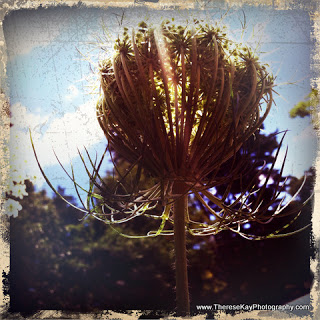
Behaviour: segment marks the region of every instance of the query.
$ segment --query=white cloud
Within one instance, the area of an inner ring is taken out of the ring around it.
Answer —
[[[28,178],[32,180],[35,175],[37,178],[34,182],[40,187],[44,182],[33,153],[28,129],[30,128],[35,147],[41,166],[44,168],[58,164],[57,160],[54,155],[54,150],[62,164],[69,164],[71,160],[78,156],[78,150],[83,151],[84,147],[88,148],[98,143],[105,137],[97,121],[95,111],[95,101],[92,99],[79,107],[76,112],[70,113],[66,113],[61,117],[52,119],[52,115],[42,116],[28,112],[25,106],[18,104],[12,105],[12,120],[13,126],[11,130],[10,143],[10,162],[12,174],[20,179]]]
[[[15,105],[11,106],[10,111],[11,109],[11,121],[14,126],[13,129],[13,133],[17,130],[25,130],[29,128],[33,130],[39,131],[48,121],[49,119],[49,115],[43,116],[39,114],[35,114],[28,112],[27,108],[20,103],[16,103]],[[36,110],[39,112],[40,110],[41,109]]]
[[[65,98],[67,101],[71,101],[79,95],[79,91],[77,87],[75,85],[71,85],[66,89],[68,90],[68,94],[65,97]]]

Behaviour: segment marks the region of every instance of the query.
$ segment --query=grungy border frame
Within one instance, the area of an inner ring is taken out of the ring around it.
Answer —
[[[4,198],[10,169],[10,151],[8,147],[10,138],[10,106],[7,94],[8,90],[6,82],[6,65],[7,61],[6,48],[2,25],[5,16],[11,11],[28,8],[36,9],[40,6],[45,7],[51,7],[59,5],[73,6],[80,2],[72,0],[2,0],[0,4],[0,129],[0,232],[0,250],[1,254],[0,263],[0,271],[8,274],[10,267],[10,252],[9,219],[3,211]],[[312,24],[311,39],[314,43],[311,60],[313,76],[311,80],[311,86],[320,90],[320,3],[316,0],[220,0],[219,4],[223,10],[230,7],[253,6],[259,6],[276,10],[286,10],[299,9],[309,12]],[[315,190],[315,198],[313,214],[313,235],[317,252],[316,259],[310,261],[311,269],[315,277],[311,292],[311,302],[313,307],[312,316],[303,317],[307,319],[320,319],[320,252],[320,173],[320,160],[318,156],[316,161],[317,175]],[[160,0],[156,3],[140,1],[138,5],[134,0],[81,0],[82,4],[88,7],[106,8],[115,6],[120,7],[146,6],[152,9],[165,9],[170,10],[200,8],[206,9],[212,5],[217,5],[217,0]],[[76,319],[137,319],[142,312],[138,310],[131,311],[126,314],[109,311],[104,311],[96,313],[84,314],[47,310],[43,310],[29,318],[34,319],[59,319],[63,318]],[[221,311],[217,315],[217,319],[287,319],[302,319],[298,317],[294,318],[283,312],[278,311],[263,313],[258,311],[230,316]],[[4,282],[0,281],[0,318],[8,310],[10,301],[8,296],[4,294]],[[205,319],[207,315],[200,315],[189,319]],[[15,319],[22,318],[19,314],[8,316]]]

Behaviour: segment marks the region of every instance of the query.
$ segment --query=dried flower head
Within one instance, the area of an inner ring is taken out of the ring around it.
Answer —
[[[271,200],[264,202],[264,194],[273,166],[266,175],[265,183],[259,188],[252,183],[244,187],[231,205],[225,202],[233,181],[248,170],[247,158],[236,156],[244,144],[261,126],[269,112],[273,102],[274,79],[250,48],[236,43],[228,38],[224,27],[195,24],[191,27],[177,25],[165,20],[158,29],[149,27],[143,21],[130,36],[126,28],[115,44],[115,57],[100,61],[100,70],[102,94],[97,104],[97,119],[108,141],[108,148],[130,164],[128,172],[135,171],[134,185],[129,191],[124,184],[128,173],[121,177],[112,191],[98,174],[103,158],[98,165],[89,157],[93,172],[84,163],[91,181],[87,204],[82,210],[110,225],[125,222],[142,215],[161,220],[158,231],[150,231],[146,236],[171,235],[175,232],[166,225],[173,225],[173,204],[175,200],[192,192],[216,219],[209,225],[193,221],[186,212],[186,228],[192,235],[204,235],[215,234],[223,230],[231,230],[250,239],[263,238],[245,234],[237,227],[249,221],[266,222],[279,215],[288,205],[282,206],[283,200],[272,214],[268,209],[278,198],[284,187],[279,178]],[[156,182],[148,190],[139,190],[139,182],[142,170]],[[220,199],[209,192],[211,188],[222,184],[226,185],[225,195]],[[164,206],[161,216],[149,212],[158,205]],[[207,197],[220,211],[213,210],[202,197]],[[228,173],[220,168],[230,160]],[[248,200],[253,193],[258,194],[253,204]],[[78,188],[73,173],[70,177]],[[94,186],[101,191],[94,194]]]
[[[222,164],[232,157],[249,137],[259,128],[271,108],[273,80],[249,49],[244,50],[226,38],[226,34],[217,27],[200,26],[195,29],[163,23],[160,32],[148,27],[142,22],[137,34],[133,33],[131,41],[126,31],[122,40],[118,39],[115,48],[117,53],[113,60],[101,61],[101,86],[104,94],[98,105],[98,120],[112,148],[131,163],[138,163],[154,177],[165,183],[171,183],[180,179],[194,188],[210,188],[227,177],[219,177],[219,170]]]

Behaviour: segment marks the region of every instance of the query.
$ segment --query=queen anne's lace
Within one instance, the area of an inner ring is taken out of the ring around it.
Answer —
[[[253,181],[242,189],[240,195],[230,204],[225,203],[233,181],[248,172],[248,162],[235,157],[244,144],[260,127],[268,114],[273,103],[274,80],[250,48],[238,44],[228,39],[224,28],[196,24],[192,27],[175,26],[166,20],[158,31],[141,22],[138,29],[129,36],[127,28],[115,44],[116,57],[100,61],[101,86],[103,93],[97,104],[97,119],[108,140],[107,151],[114,151],[131,165],[127,173],[135,171],[135,182],[132,190],[125,190],[125,174],[111,191],[98,173],[105,154],[99,163],[93,161],[87,153],[90,164],[88,168],[82,155],[82,159],[90,179],[87,202],[81,210],[110,225],[121,224],[141,215],[160,220],[158,231],[151,231],[142,238],[174,234],[167,226],[173,225],[173,203],[179,197],[193,193],[215,218],[210,225],[193,221],[186,212],[186,229],[193,235],[203,236],[217,233],[223,230],[231,230],[248,239],[259,239],[276,236],[290,224],[272,234],[265,237],[243,234],[239,226],[252,220],[263,223],[281,215],[287,205],[281,207],[282,202],[271,214],[268,208],[277,201],[284,187],[280,176],[270,201],[264,201],[264,193],[274,165],[267,172],[265,181],[261,187],[253,185]],[[149,190],[138,190],[142,170],[156,182]],[[207,190],[222,184],[226,185],[225,195],[220,199]],[[175,194],[173,186],[177,181],[186,185],[185,194]],[[228,174],[221,170],[221,166],[232,159]],[[158,215],[153,213],[155,206],[163,206],[162,214]],[[204,196],[215,205],[215,210],[206,203]],[[250,204],[249,197],[255,193],[257,198]],[[73,172],[70,177],[78,189]],[[99,194],[93,192],[94,186],[99,190]],[[281,141],[274,163],[278,157]],[[261,174],[262,168],[255,178]]]

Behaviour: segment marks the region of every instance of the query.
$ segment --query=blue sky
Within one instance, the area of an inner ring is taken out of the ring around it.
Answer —
[[[90,8],[65,8],[15,11],[4,20],[4,29],[8,55],[7,72],[7,80],[11,105],[13,127],[11,129],[10,147],[12,170],[24,177],[32,179],[38,188],[46,187],[34,159],[27,128],[31,128],[40,162],[55,186],[60,185],[66,188],[66,193],[73,194],[73,186],[60,168],[52,151],[52,147],[63,164],[69,167],[70,159],[74,164],[78,179],[84,187],[88,184],[77,153],[77,146],[83,153],[85,145],[93,156],[97,150],[100,155],[104,150],[106,141],[95,119],[95,102],[98,96],[98,83],[94,72],[100,53],[90,44],[98,36],[102,36],[102,23],[104,23],[109,36],[109,47],[119,30],[118,22],[122,14],[122,9],[112,8],[106,10]],[[241,22],[245,12],[247,27],[242,40],[255,47],[260,42],[261,60],[269,64],[273,73],[277,75],[277,91],[280,95],[275,97],[276,104],[265,122],[266,132],[289,129],[285,142],[290,147],[285,173],[300,176],[314,163],[317,147],[316,136],[308,119],[290,119],[288,113],[290,109],[310,92],[310,81],[312,74],[310,67],[312,44],[310,40],[310,23],[308,13],[301,11],[276,11],[269,9],[244,7],[238,10],[230,10],[223,21],[229,28],[231,37],[240,40],[241,34]],[[152,11],[141,7],[124,11],[123,25],[134,28],[140,20],[150,21],[156,24],[164,18],[174,17],[179,21],[187,18],[200,17],[211,23],[219,19],[223,12],[215,9],[203,11]],[[86,60],[78,51],[86,55]],[[111,166],[107,163],[103,170]],[[297,82],[290,85],[286,82]]]

